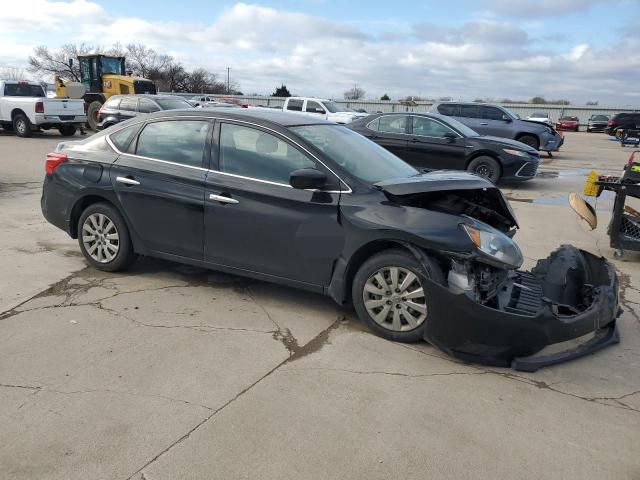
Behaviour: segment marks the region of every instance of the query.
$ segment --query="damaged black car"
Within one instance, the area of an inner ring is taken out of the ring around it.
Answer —
[[[561,247],[529,271],[522,271],[523,256],[513,237],[519,225],[505,197],[491,182],[473,173],[442,171],[422,173],[381,147],[345,127],[308,117],[267,110],[234,111],[212,109],[160,112],[119,124],[87,139],[62,143],[48,156],[41,204],[45,218],[77,240],[87,262],[98,269],[114,271],[126,268],[141,254],[271,281],[328,295],[341,304],[353,304],[358,315],[375,333],[392,340],[406,342],[423,340],[464,361],[533,371],[541,367],[574,358],[617,342],[618,278],[608,261],[571,246]],[[572,340],[576,343],[548,354],[541,350]]]

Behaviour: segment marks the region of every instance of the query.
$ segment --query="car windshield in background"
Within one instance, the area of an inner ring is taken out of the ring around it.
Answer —
[[[479,133],[467,126],[461,122],[455,119],[450,117],[446,117],[446,119],[442,119],[442,121],[459,132],[466,137],[470,137],[481,136]]]
[[[163,110],[179,109],[192,108],[192,105],[187,102],[187,101],[180,98],[157,98],[153,100],[155,100],[157,104],[159,104]]]
[[[593,121],[608,121],[609,119],[610,118],[605,115],[594,115],[592,118]]]
[[[44,97],[45,95],[43,88],[39,85],[35,85],[18,83],[19,84],[5,84],[4,96],[38,97]]]
[[[323,152],[352,176],[369,183],[374,183],[384,180],[413,176],[419,173],[418,171],[393,154],[357,133],[342,126],[334,125],[308,125],[304,126],[291,127],[290,129]]]

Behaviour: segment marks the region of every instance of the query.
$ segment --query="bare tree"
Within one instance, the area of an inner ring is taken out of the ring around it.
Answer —
[[[365,95],[365,90],[360,87],[359,88],[356,84],[352,88],[344,92],[344,99],[347,100],[356,100],[363,99]]]
[[[85,55],[96,52],[98,50],[92,46],[83,43],[78,45],[74,44],[66,44],[57,50],[50,50],[45,46],[40,46],[35,48],[33,56],[29,56],[28,60],[29,64],[28,70],[39,77],[52,75],[56,75],[65,80],[76,81],[80,81],[80,72],[78,63],[76,59],[80,55]],[[73,59],[73,65],[69,65],[69,59]]]
[[[183,90],[188,76],[188,74],[181,63],[172,59],[166,65],[162,74],[162,79],[157,82],[161,90],[174,92]]]
[[[19,67],[11,66],[7,66],[0,68],[0,79],[13,80],[24,80],[26,77],[26,72],[23,68]]]
[[[127,66],[135,75],[154,80],[159,79],[161,71],[173,60],[169,55],[159,54],[151,48],[139,43],[137,44],[130,44],[126,46]]]

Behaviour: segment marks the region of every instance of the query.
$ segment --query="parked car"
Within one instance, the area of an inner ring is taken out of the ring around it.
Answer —
[[[239,105],[234,103],[221,102],[217,101],[210,101],[212,102],[207,102],[200,105],[201,108],[243,108]]]
[[[486,177],[495,183],[500,179],[509,180],[526,180],[535,177],[539,163],[539,152],[533,148],[517,141],[499,137],[481,136],[476,132],[453,118],[435,114],[411,113],[390,113],[373,115],[350,123],[347,127],[361,134],[387,149],[416,168],[467,170]]]
[[[217,101],[216,97],[207,95],[196,95],[186,100],[194,106],[200,106],[205,103],[211,102],[215,102]]]
[[[554,124],[550,117],[549,113],[545,112],[534,112],[529,117],[528,115],[527,120],[546,124],[553,127],[555,125]]]
[[[338,123],[344,124],[349,123],[359,118],[367,117],[367,113],[360,113],[338,104],[331,100],[317,98],[297,97],[288,97],[285,101],[282,109],[287,112],[299,114],[332,121]]]
[[[426,340],[461,359],[528,370],[591,352],[617,339],[615,320],[618,311],[617,274],[605,259],[566,245],[541,262],[530,272],[519,271],[524,256],[512,238],[519,226],[505,196],[492,183],[476,174],[449,171],[423,174],[378,145],[351,130],[324,120],[269,110],[196,110],[159,112],[123,122],[80,142],[63,142],[47,159],[41,206],[46,219],[76,239],[89,265],[108,272],[124,269],[139,255],[153,256],[279,283],[328,295],[341,304],[352,302],[360,318],[376,333],[394,341]],[[583,336],[595,330],[597,337],[579,348],[549,357],[529,357],[547,345]]]
[[[431,112],[453,117],[460,121],[480,134],[514,139],[530,146],[537,150],[549,152],[558,151],[563,142],[563,138],[550,126],[535,122],[521,119],[516,115],[503,107],[495,105],[476,103],[446,102],[432,105]]]
[[[640,128],[640,112],[634,112],[632,113],[623,113],[615,114],[608,122],[605,132],[611,136],[617,136],[618,132],[622,133],[626,130],[634,130]]]
[[[579,132],[579,121],[578,117],[574,116],[561,116],[555,126],[557,131],[572,131]]]
[[[607,128],[608,122],[610,118],[608,115],[598,114],[592,114],[588,121],[587,128],[587,132],[603,131]]]
[[[64,136],[71,136],[75,134],[77,128],[84,124],[87,119],[84,109],[84,100],[77,99],[48,98],[43,88],[39,83],[30,81],[0,80],[0,125],[5,130],[13,130],[18,137],[30,137],[34,131],[56,129]]]
[[[138,115],[159,111],[177,109],[194,108],[192,104],[180,97],[173,95],[115,95],[110,97],[103,105],[98,113],[98,120],[97,129],[101,130]]]

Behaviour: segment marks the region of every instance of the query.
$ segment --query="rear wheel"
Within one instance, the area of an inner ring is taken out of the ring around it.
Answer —
[[[516,140],[529,146],[537,150],[539,149],[540,143],[537,137],[536,137],[532,135],[523,135],[519,137]]]
[[[76,132],[76,127],[72,125],[64,125],[58,128],[58,129],[61,135],[64,136],[73,136]]]
[[[404,342],[422,341],[428,317],[430,299],[424,291],[425,282],[432,281],[443,284],[444,280],[440,268],[430,259],[426,257],[427,269],[413,255],[402,250],[387,250],[375,255],[362,264],[355,277],[352,286],[352,295],[353,303],[359,318],[367,324],[372,331],[381,336],[390,340]]]
[[[92,130],[97,130],[97,125],[99,122],[98,117],[98,113],[101,107],[102,107],[102,103],[96,100],[90,103],[87,109],[87,122]]]
[[[97,203],[90,206],[84,210],[79,219],[78,226],[78,240],[82,253],[90,264],[97,269],[107,271],[116,271],[124,269],[131,265],[136,258],[126,223],[120,214],[112,205],[105,203]]]
[[[32,137],[32,130],[31,123],[26,115],[19,113],[14,116],[13,121],[13,129],[18,137]]]
[[[497,160],[488,156],[480,156],[471,160],[467,168],[468,171],[478,174],[490,180],[491,182],[496,183],[499,179],[501,175],[501,167]]]

